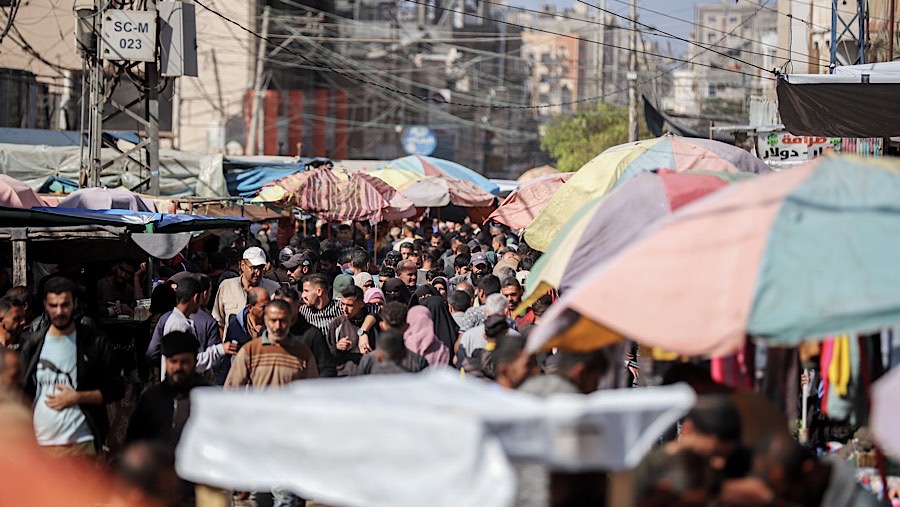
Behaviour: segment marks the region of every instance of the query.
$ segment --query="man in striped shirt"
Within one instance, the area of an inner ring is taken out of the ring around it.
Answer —
[[[302,283],[302,299],[304,304],[300,308],[300,314],[312,325],[326,335],[330,324],[335,319],[344,315],[340,302],[332,297],[331,281],[323,273],[314,273],[304,277]]]

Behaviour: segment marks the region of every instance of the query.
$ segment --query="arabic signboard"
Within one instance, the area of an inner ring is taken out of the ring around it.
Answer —
[[[437,138],[432,130],[423,126],[414,126],[406,128],[403,133],[401,142],[404,149],[409,155],[418,155],[429,156],[434,152],[437,146]]]
[[[795,136],[782,131],[780,132],[773,132],[767,135],[760,135],[758,142],[758,152],[761,160],[784,161],[799,161],[812,159],[822,154],[828,149],[841,152],[842,138],[837,138],[806,136]]]

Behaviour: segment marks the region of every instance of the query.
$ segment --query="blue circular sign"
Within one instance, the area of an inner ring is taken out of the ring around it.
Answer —
[[[403,133],[401,142],[404,150],[411,155],[418,155],[429,156],[435,151],[437,144],[437,138],[432,130],[423,126],[413,126],[405,129]]]

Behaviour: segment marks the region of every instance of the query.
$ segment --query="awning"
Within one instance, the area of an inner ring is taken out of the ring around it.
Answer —
[[[874,137],[888,137],[900,135],[900,103],[897,99],[900,94],[900,61],[837,67],[834,74],[793,74],[780,76],[776,87],[779,111],[784,126],[791,134],[798,135],[859,138]]]

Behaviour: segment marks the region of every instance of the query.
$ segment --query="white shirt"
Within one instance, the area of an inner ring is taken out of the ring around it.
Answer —
[[[58,392],[57,384],[77,390],[77,358],[76,331],[70,334],[62,337],[47,334],[40,355],[36,371],[36,393],[33,418],[36,438],[39,444],[44,446],[77,444],[94,440],[85,416],[79,405],[75,405],[59,411],[46,406],[47,396]]]

